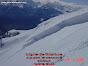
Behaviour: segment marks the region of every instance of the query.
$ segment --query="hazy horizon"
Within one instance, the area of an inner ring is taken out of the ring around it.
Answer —
[[[84,5],[88,5],[88,0],[59,0],[62,1],[72,3]]]

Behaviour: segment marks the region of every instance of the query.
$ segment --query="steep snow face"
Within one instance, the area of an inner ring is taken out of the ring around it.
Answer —
[[[37,42],[36,42],[33,44],[27,47],[23,50],[21,50],[21,51],[14,54],[15,55],[9,56],[9,54],[8,53],[4,53],[7,54],[6,57],[5,57],[0,61],[0,65],[3,66],[7,65],[8,66],[13,66],[11,65],[16,66],[14,65],[19,66],[19,65],[23,66],[25,65],[28,66],[33,66],[33,63],[37,61],[35,60],[29,60],[25,58],[25,53],[62,53],[64,56],[62,61],[54,60],[50,61],[55,63],[55,66],[59,66],[58,65],[62,66],[66,65],[71,66],[71,65],[75,66],[73,65],[81,66],[79,65],[83,66],[87,66],[88,57],[87,53],[88,55],[87,49],[88,51],[88,38],[87,40],[88,36],[88,28],[87,30],[88,26],[88,23],[83,23],[85,24],[76,25],[68,27],[66,27],[59,31],[49,36],[48,36],[45,38]],[[78,63],[77,61],[73,62],[72,59],[73,58],[82,58],[85,60],[82,62],[79,61]],[[69,58],[70,60],[71,61],[66,61],[66,58]],[[10,49],[9,52],[10,53],[12,53]],[[3,57],[2,54],[0,57]],[[19,47],[20,49],[20,44]],[[16,50],[15,48],[14,50]]]
[[[5,44],[2,49],[1,47],[0,50],[0,66],[25,66],[23,65],[28,66],[33,66],[33,63],[37,61],[35,60],[29,60],[25,59],[25,53],[58,53],[58,52],[63,54],[64,56],[62,61],[54,60],[50,61],[56,64],[55,65],[55,66],[59,66],[57,65],[63,66],[67,64],[69,66],[75,65],[80,66],[80,65],[83,66],[87,66],[88,56],[88,51],[87,53],[88,47],[88,17],[87,19],[88,15],[88,8],[84,8],[86,9],[83,9],[79,11],[55,17],[40,24],[35,28],[19,35],[14,37],[3,39],[3,40]],[[67,58],[71,59],[74,58],[82,58],[85,60],[82,62],[75,62],[71,61],[67,62],[66,59]]]

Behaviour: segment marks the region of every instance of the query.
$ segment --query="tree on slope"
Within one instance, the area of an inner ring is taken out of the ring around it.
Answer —
[[[4,44],[2,41],[2,37],[0,37],[0,47],[2,48]]]

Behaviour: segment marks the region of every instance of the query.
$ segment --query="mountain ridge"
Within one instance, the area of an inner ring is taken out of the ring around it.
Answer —
[[[6,4],[0,4],[0,20],[1,24],[0,27],[2,28],[1,31],[5,33],[7,31],[13,29],[30,29],[35,28],[38,24],[51,18],[57,16],[61,14],[68,13],[79,10],[79,9],[83,8],[83,7],[75,5],[72,5],[72,6],[68,4],[62,4],[61,2],[61,5],[59,1],[58,3],[56,2],[52,3],[48,2],[48,3],[42,5],[40,2],[35,2],[31,0],[24,0],[22,1],[27,1],[27,4],[10,4],[4,5]],[[16,0],[12,0],[13,1],[18,1]],[[0,0],[0,1],[4,1],[2,0]],[[17,0],[20,1],[22,0]],[[9,0],[7,0],[9,1],[11,1]]]
[[[4,52],[1,52],[0,57],[0,62],[1,66],[6,66],[4,65],[10,66],[14,65],[19,66],[17,65],[25,66],[23,65],[30,66],[28,65],[32,66],[36,61],[36,60],[29,59],[25,59],[25,53],[58,53],[58,52],[63,54],[64,56],[62,57],[62,61],[56,60],[58,59],[52,60],[50,61],[56,64],[54,65],[56,66],[60,65],[61,66],[67,65],[69,66],[74,65],[81,66],[79,65],[86,66],[87,66],[87,62],[88,58],[87,60],[88,55],[87,57],[88,51],[87,53],[88,45],[88,18],[87,20],[88,12],[88,8],[86,8],[72,13],[66,14],[61,15],[50,19],[40,24],[35,28],[27,31],[27,32],[24,33],[14,37],[8,38],[3,39],[5,44],[2,49],[0,47],[0,51],[2,51]],[[79,57],[84,59],[84,62],[75,62],[75,63],[71,61],[70,60],[68,65],[66,59],[67,58],[71,58],[69,59],[75,58],[79,58]],[[47,34],[49,34],[50,35],[45,36]],[[46,37],[42,38],[42,36],[44,36]],[[60,30],[57,29],[61,28],[60,29]],[[53,34],[50,34],[51,32]],[[64,26],[63,28],[61,27]],[[79,20],[80,19],[82,20]],[[23,48],[24,47],[26,48]]]

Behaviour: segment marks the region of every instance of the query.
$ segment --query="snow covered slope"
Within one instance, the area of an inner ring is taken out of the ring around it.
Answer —
[[[8,34],[6,32],[6,35],[9,35],[11,37],[15,36],[22,33],[26,32],[28,30],[17,30],[13,29],[9,31],[8,30]]]
[[[51,60],[51,62],[55,63],[55,66],[75,66],[73,65],[78,66],[88,66],[88,62],[87,64],[88,58],[88,51],[87,53],[88,47],[88,8],[86,8],[81,10],[80,10],[76,12],[71,13],[62,15],[60,16],[55,17],[44,22],[40,24],[35,28],[25,32],[17,36],[6,39],[3,39],[3,42],[6,44],[2,47],[4,48],[0,48],[0,66],[33,66],[33,62],[34,63],[37,61],[35,60],[29,60],[25,58],[25,53],[62,53],[63,55],[62,61],[56,60]],[[69,58],[70,60],[74,58],[83,58],[84,61],[73,61],[75,62],[71,61],[66,61],[66,58]]]

